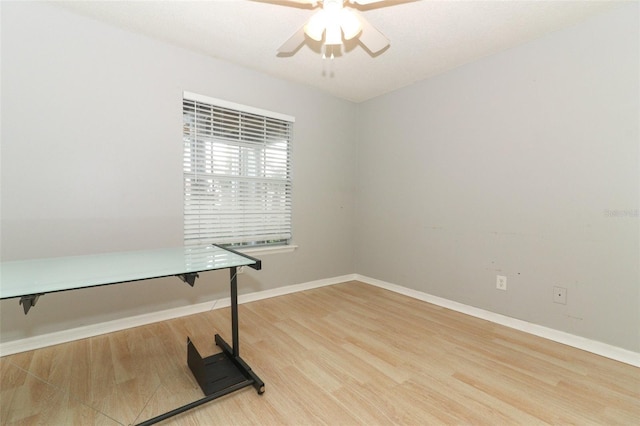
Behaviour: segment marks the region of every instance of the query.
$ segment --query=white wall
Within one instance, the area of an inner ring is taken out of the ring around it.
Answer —
[[[264,256],[263,271],[251,271],[242,276],[240,293],[247,293],[352,273],[353,153],[355,106],[303,86],[279,80],[78,16],[48,4],[24,2],[2,2],[2,36],[1,223],[2,260],[175,246],[182,244],[182,91],[189,91],[295,116],[293,151],[294,242],[300,246],[294,253]],[[45,295],[26,318],[16,299],[1,301],[1,340],[5,341],[228,296],[228,272],[205,273],[192,290],[175,278]]]
[[[356,271],[361,274],[631,350],[640,351],[639,146],[639,38],[638,6],[637,2],[587,22],[359,105],[357,198]],[[552,286],[568,288],[567,306],[552,303]],[[495,290],[497,274],[508,276],[508,292]]]

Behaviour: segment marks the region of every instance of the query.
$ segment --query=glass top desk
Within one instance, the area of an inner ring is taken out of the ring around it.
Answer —
[[[230,269],[231,314],[232,318],[232,346],[228,345],[219,335],[215,334],[215,342],[222,349],[221,353],[203,359],[191,341],[187,337],[187,362],[206,397],[141,423],[146,425],[155,423],[252,384],[260,395],[264,392],[264,384],[239,355],[237,284],[237,267],[248,266],[257,270],[262,269],[260,260],[217,245],[173,248],[27,260],[0,262],[0,299],[19,298],[25,314],[35,305],[41,295],[45,294],[106,285],[111,285],[164,277],[176,276],[193,287],[200,272],[224,269]]]

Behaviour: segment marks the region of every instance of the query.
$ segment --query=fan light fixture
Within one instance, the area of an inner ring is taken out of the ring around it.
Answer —
[[[304,32],[312,39],[318,41],[322,41],[324,34],[324,45],[343,45],[343,34],[345,40],[350,40],[359,34],[362,29],[361,23],[352,11],[344,8],[342,0],[325,0],[323,3],[323,8],[310,18],[309,22],[304,26]]]
[[[335,51],[340,52],[344,41],[355,39],[373,55],[377,55],[390,45],[389,40],[379,31],[370,24],[355,10],[345,7],[351,4],[361,6],[385,1],[383,0],[287,0],[288,2],[304,4],[315,8],[321,5],[321,9],[316,12],[303,27],[299,28],[278,50],[278,55],[289,56],[295,53],[308,38],[322,43],[323,58],[329,52],[332,59]]]

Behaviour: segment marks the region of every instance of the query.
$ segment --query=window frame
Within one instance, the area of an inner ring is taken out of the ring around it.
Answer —
[[[217,243],[245,251],[266,250],[281,252],[284,247],[296,248],[292,243],[293,232],[292,209],[292,148],[295,117],[185,91],[183,97],[183,237],[185,245],[197,245]]]

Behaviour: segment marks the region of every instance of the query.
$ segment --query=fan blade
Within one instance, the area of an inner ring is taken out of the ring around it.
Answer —
[[[359,42],[373,54],[375,54],[381,51],[391,44],[389,40],[379,31],[374,27],[360,14],[357,15],[362,25],[362,32],[358,38]]]
[[[282,2],[272,2],[275,3],[294,3],[308,6],[310,5],[314,7],[318,5],[318,0],[286,0]],[[374,1],[378,1],[380,0],[376,0]]]
[[[367,5],[384,1],[386,0],[348,0],[352,3],[358,4],[361,5]]]
[[[255,2],[264,3],[276,5],[289,7],[293,7],[301,9],[313,9],[317,7],[320,0],[249,0]]]
[[[305,41],[305,37],[304,26],[297,31],[286,41],[277,49],[277,52],[281,54],[291,54],[295,52]]]

